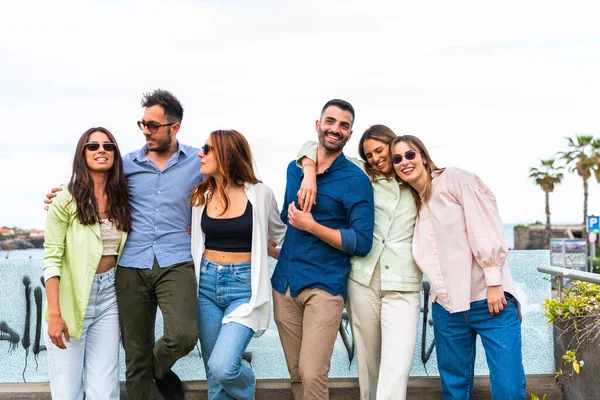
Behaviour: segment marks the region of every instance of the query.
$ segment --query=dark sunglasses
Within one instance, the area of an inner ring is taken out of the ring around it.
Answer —
[[[207,144],[205,144],[200,148],[204,155],[208,154],[213,148],[213,147]]]
[[[414,160],[417,154],[415,151],[407,151],[404,156],[407,160]],[[399,154],[397,154],[393,156],[392,160],[394,164],[399,164],[402,162],[403,158],[403,156]]]
[[[153,121],[147,122],[143,120],[137,121],[137,123],[140,130],[144,131],[145,127],[146,128],[152,133],[156,133],[157,131],[160,127],[169,126],[176,124],[176,123],[159,124]]]
[[[104,151],[110,152],[114,152],[116,148],[116,144],[111,142],[97,143],[99,142],[90,142],[85,144],[85,146],[88,150],[92,151],[96,151],[101,147],[102,147]]]

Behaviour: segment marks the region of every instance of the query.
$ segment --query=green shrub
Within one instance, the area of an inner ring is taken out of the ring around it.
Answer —
[[[554,323],[554,327],[564,333],[570,331],[573,337],[566,352],[562,357],[565,363],[572,363],[573,372],[578,374],[585,363],[580,359],[579,352],[587,342],[594,340],[600,335],[600,285],[581,281],[573,280],[570,287],[562,289],[563,299],[545,299],[543,305],[544,313],[550,323]],[[558,376],[565,376],[561,368],[556,374]]]
[[[543,305],[544,313],[551,324],[557,319],[566,319],[571,317],[582,316],[600,311],[600,286],[596,284],[579,281],[572,281],[571,287],[563,289],[564,296],[562,302],[558,299],[545,299]]]

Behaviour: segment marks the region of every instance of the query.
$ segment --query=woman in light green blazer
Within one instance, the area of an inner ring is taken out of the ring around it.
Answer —
[[[131,225],[129,206],[129,193],[122,166],[120,153],[114,137],[107,129],[99,127],[87,130],[80,138],[75,151],[72,175],[67,189],[60,191],[49,208],[46,221],[43,265],[47,299],[44,315],[50,384],[53,399],[82,399],[85,391],[86,399],[118,399],[120,394],[118,370],[119,334],[118,310],[114,286],[115,269]]]

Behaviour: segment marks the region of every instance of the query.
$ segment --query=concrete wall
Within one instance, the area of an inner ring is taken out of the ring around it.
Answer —
[[[39,311],[44,298],[44,291],[40,278],[42,274],[41,260],[10,260],[0,260],[0,383],[47,382],[47,362]],[[549,265],[549,251],[510,251],[508,262],[517,286],[517,296],[521,303],[523,319],[523,353],[526,374],[554,374],[552,354],[553,348],[551,327],[542,314],[540,306],[544,298],[550,295],[549,279],[535,270],[539,264]],[[289,379],[275,324],[271,322],[270,328],[260,337],[252,340],[248,348],[253,355],[252,365],[258,379]],[[438,375],[435,351],[428,353],[432,349],[433,337],[432,323],[429,312],[427,319],[422,312],[419,325],[411,372],[412,377]],[[334,351],[330,374],[331,378],[353,378],[357,376],[355,359],[350,360],[350,353],[339,334]],[[174,369],[185,381],[203,381],[205,375],[200,353],[196,350],[177,362]],[[476,375],[487,375],[488,371],[481,343],[478,343],[475,369]],[[156,336],[162,335],[162,317],[157,318]],[[121,380],[124,380],[124,352],[121,351]],[[430,305],[427,298],[422,298],[422,306],[429,310]],[[344,328],[344,335],[351,341],[350,327]]]
[[[537,226],[523,227],[515,228],[514,233],[514,250],[532,250],[549,249],[548,245],[546,242],[545,226]],[[552,238],[569,238],[571,234],[576,238],[584,238],[581,226],[552,226]]]

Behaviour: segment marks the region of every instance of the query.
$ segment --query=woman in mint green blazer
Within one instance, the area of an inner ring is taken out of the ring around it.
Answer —
[[[72,175],[67,189],[60,191],[49,208],[46,221],[43,265],[47,300],[44,315],[50,384],[53,399],[82,399],[85,391],[86,400],[101,399],[120,399],[118,370],[119,334],[118,310],[114,286],[115,269],[131,225],[128,188],[123,172],[121,157],[115,138],[107,129],[99,127],[87,130],[80,138],[75,151]]]

